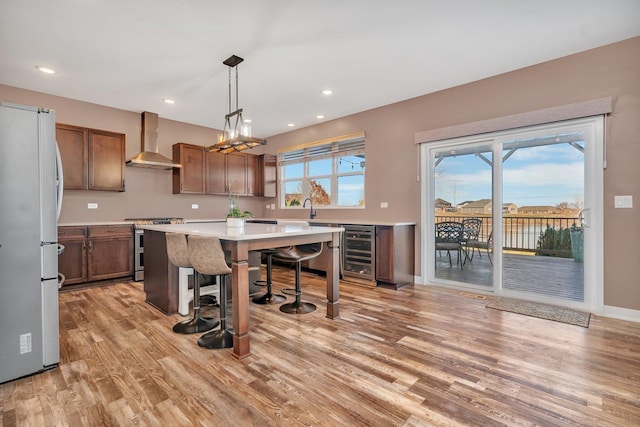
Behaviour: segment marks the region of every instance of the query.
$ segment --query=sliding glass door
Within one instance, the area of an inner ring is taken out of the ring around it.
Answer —
[[[434,215],[433,226],[435,235],[434,240],[434,276],[440,280],[457,282],[492,289],[494,284],[491,239],[493,227],[493,193],[492,176],[493,164],[492,141],[458,145],[433,150],[431,160],[433,169],[434,187],[433,211]]]
[[[585,119],[426,144],[422,147],[426,201],[424,205],[424,242],[426,282],[474,289],[526,299],[591,309],[595,305],[602,265],[601,243],[602,179],[602,118]]]

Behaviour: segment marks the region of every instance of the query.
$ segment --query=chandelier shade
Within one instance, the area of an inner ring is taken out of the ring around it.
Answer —
[[[251,126],[248,122],[244,121],[242,115],[243,109],[238,107],[238,66],[244,59],[234,54],[223,62],[229,69],[228,111],[225,117],[225,122],[222,134],[218,134],[218,139],[216,143],[205,148],[207,152],[219,152],[224,154],[241,151],[262,145],[266,145],[266,139],[255,138],[251,136]],[[235,110],[232,112],[232,69],[235,69]]]

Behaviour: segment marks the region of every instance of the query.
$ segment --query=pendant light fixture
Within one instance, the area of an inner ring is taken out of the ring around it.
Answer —
[[[261,145],[266,145],[266,140],[251,137],[251,125],[243,120],[242,114],[243,110],[238,107],[238,66],[244,59],[233,54],[222,63],[229,67],[228,114],[225,115],[225,123],[223,133],[218,135],[218,141],[205,149],[209,152],[220,152],[224,154],[241,151]],[[235,68],[235,110],[232,112],[232,69]]]

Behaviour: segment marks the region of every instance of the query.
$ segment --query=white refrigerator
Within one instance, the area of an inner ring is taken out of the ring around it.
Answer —
[[[62,180],[60,159],[55,137],[55,111],[3,102],[0,106],[0,384],[54,367],[59,363],[58,272],[57,220],[62,199]]]

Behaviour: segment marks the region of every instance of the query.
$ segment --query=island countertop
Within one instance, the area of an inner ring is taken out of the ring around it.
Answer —
[[[322,226],[308,225],[301,223],[272,224],[256,223],[247,223],[242,227],[229,227],[223,222],[218,222],[210,223],[205,223],[168,224],[156,225],[144,225],[138,227],[145,230],[206,236],[215,236],[225,240],[237,241],[261,239],[279,237],[302,236],[313,234],[320,234],[344,231],[342,227],[326,227]]]

